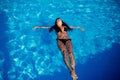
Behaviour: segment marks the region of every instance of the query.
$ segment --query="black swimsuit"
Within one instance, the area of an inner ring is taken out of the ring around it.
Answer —
[[[59,40],[64,43],[64,46],[68,40],[72,41],[70,40],[72,39],[57,39],[55,40]]]

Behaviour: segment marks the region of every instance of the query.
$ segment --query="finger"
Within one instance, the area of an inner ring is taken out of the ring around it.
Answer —
[[[35,30],[35,28],[32,28],[32,30]]]

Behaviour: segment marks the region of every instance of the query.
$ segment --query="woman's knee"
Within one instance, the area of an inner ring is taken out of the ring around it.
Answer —
[[[67,57],[67,53],[64,49],[63,53],[63,57]]]
[[[68,52],[65,50],[61,50],[62,53],[65,54]]]
[[[68,50],[68,54],[72,54],[71,55],[74,53],[70,50]]]

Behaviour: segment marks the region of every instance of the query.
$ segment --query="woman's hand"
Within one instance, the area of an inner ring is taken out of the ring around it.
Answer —
[[[85,29],[84,28],[80,28],[81,31],[85,31]]]
[[[40,27],[38,26],[36,26],[31,29],[33,30],[35,30]]]

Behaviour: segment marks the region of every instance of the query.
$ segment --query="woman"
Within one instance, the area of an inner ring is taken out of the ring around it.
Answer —
[[[72,79],[75,80],[77,79],[77,76],[75,72],[75,62],[72,50],[72,47],[71,40],[68,35],[67,32],[68,31],[72,30],[73,28],[77,28],[83,31],[84,31],[84,28],[78,27],[70,27],[64,22],[59,18],[57,18],[55,22],[55,23],[56,24],[51,27],[44,27],[36,26],[32,28],[34,30],[40,28],[50,29],[49,30],[50,33],[51,31],[55,30],[57,35],[57,40],[56,38],[58,46],[63,56],[64,61],[66,65],[67,66],[69,71],[70,71]],[[69,63],[68,57],[69,55],[70,61]]]

